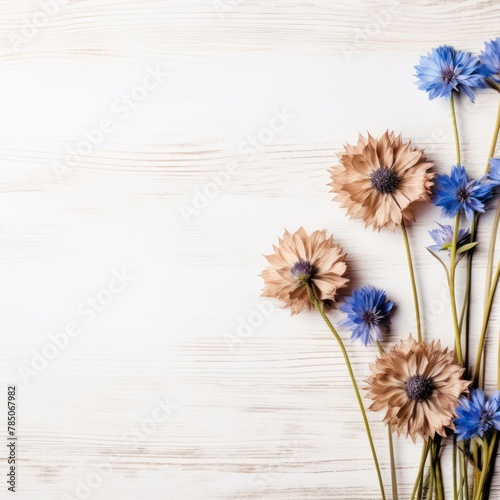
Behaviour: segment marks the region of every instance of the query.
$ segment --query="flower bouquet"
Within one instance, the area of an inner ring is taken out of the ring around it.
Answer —
[[[269,266],[261,273],[265,283],[263,295],[278,299],[295,314],[314,309],[320,314],[340,347],[364,423],[382,499],[389,498],[372,436],[366,409],[383,413],[383,421],[388,428],[392,499],[398,499],[393,433],[409,437],[423,447],[411,499],[444,499],[445,491],[453,491],[453,499],[483,500],[489,497],[500,432],[500,391],[484,394],[486,376],[484,360],[485,337],[500,275],[500,261],[495,263],[495,248],[500,218],[500,158],[494,158],[500,127],[500,106],[484,174],[477,180],[471,179],[462,163],[455,99],[460,93],[474,102],[476,90],[489,88],[500,92],[500,37],[486,44],[479,57],[443,45],[425,55],[415,67],[420,89],[426,91],[431,99],[442,96],[450,102],[456,150],[456,158],[450,172],[439,174],[433,162],[427,159],[423,151],[389,130],[379,138],[360,135],[356,145],[346,145],[338,157],[338,164],[330,169],[331,190],[351,218],[362,220],[374,229],[400,230],[404,239],[416,317],[416,333],[404,335],[398,344],[384,350],[381,341],[394,307],[385,292],[372,286],[363,286],[344,297],[349,275],[344,251],[324,229],[309,234],[302,228],[293,233],[286,231],[271,255],[266,256]],[[449,289],[452,322],[449,335],[437,341],[428,341],[422,327],[419,300],[408,232],[408,228],[415,220],[416,202],[431,202],[442,209],[442,216],[453,221],[451,225],[441,224],[428,232],[434,243],[426,248],[441,267]],[[487,204],[496,205],[487,255],[483,316],[480,322],[470,316],[471,289],[475,275],[474,253],[478,240],[478,226]],[[370,368],[372,373],[365,381],[367,408],[342,338],[327,314],[336,306],[345,316],[337,325],[351,332],[351,341],[358,341],[365,346],[376,346],[378,353]],[[441,461],[447,456],[452,460],[453,476],[445,478]],[[465,293],[459,298],[456,287],[458,273],[465,279]],[[470,352],[472,334],[477,338],[478,352]],[[493,375],[500,390],[500,345],[498,371]],[[442,455],[446,446],[450,453]]]

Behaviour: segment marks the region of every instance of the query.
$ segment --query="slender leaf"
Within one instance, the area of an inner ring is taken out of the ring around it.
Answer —
[[[426,248],[432,256],[434,256],[440,263],[443,267],[445,271],[447,277],[449,282],[449,273],[448,269],[446,265],[442,260],[437,253],[430,249],[431,248],[426,247]]]
[[[479,242],[473,242],[463,245],[459,248],[457,250],[458,253],[462,253],[466,252],[471,249],[475,247],[478,243]]]

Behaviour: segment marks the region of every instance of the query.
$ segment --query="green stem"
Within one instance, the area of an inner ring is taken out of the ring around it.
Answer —
[[[430,472],[429,493],[429,500],[432,500],[434,495],[434,488],[435,470],[433,452],[433,445],[431,441],[430,448],[431,448],[430,453],[430,469],[429,467]]]
[[[457,245],[457,239],[460,221],[460,213],[455,216],[454,230],[450,258],[450,273],[449,288],[452,314],[455,336],[455,347],[457,360],[459,364],[463,364],[463,360],[461,342],[461,335],[458,318],[455,294],[455,275],[456,267]]]
[[[390,456],[391,480],[393,500],[398,500],[398,490],[396,470],[394,450],[392,433],[392,429],[390,424],[387,425],[388,433],[389,448]]]
[[[466,284],[463,303],[460,320],[459,328],[461,333],[464,332],[464,323],[465,321],[464,366],[468,366],[469,352],[469,338],[470,320],[469,322],[470,314],[470,303],[472,280],[472,268],[474,253],[474,248],[467,252],[466,280]],[[476,237],[477,219],[477,214],[471,224],[471,242],[474,242]]]
[[[382,477],[378,460],[365,408],[364,407],[362,399],[354,374],[351,363],[343,342],[324,310],[323,303],[317,299],[311,285],[307,283],[311,301],[314,306],[320,314],[335,338],[341,350],[351,381],[354,391],[362,416],[375,466],[379,484],[382,500],[386,499]]]
[[[470,303],[471,282],[472,270],[472,260],[474,253],[474,248],[467,252],[467,267],[466,284],[464,297],[460,319],[460,330],[462,333],[464,324],[468,315],[468,311]],[[477,224],[478,214],[476,214],[471,223],[470,234],[470,241],[471,243],[476,241]],[[467,331],[468,324],[466,324],[466,329]]]
[[[434,469],[435,479],[436,494],[437,500],[444,500],[444,493],[441,470],[439,453],[440,449],[441,438],[438,438],[432,441],[433,456],[432,454],[433,460],[433,465]]]
[[[489,490],[490,492],[492,478],[494,471],[498,448],[497,444],[499,432],[495,431],[492,438],[491,442],[489,446],[488,459],[488,470],[486,478],[484,487],[488,493],[488,495],[484,498],[489,498]]]
[[[498,109],[497,113],[496,122],[493,135],[492,140],[490,147],[488,158],[486,166],[485,172],[488,173],[490,168],[490,159],[494,156],[499,135],[500,131],[500,99],[499,102]]]
[[[424,470],[429,450],[429,444],[427,440],[423,445],[422,449],[421,458],[416,480],[412,492],[411,496],[411,500],[415,500],[416,495],[418,490],[418,498],[421,498],[422,487]]]
[[[496,242],[500,220],[500,201],[499,201],[493,222],[489,247],[487,261],[486,273],[485,286],[484,297],[486,302],[491,290],[492,276],[493,265],[495,250]]]
[[[418,341],[421,342],[422,338],[420,311],[419,302],[417,289],[414,269],[413,262],[409,240],[407,231],[406,226],[403,220],[401,224],[406,253],[411,282],[415,312],[416,316],[417,332]]]
[[[453,453],[452,457],[453,473],[453,496],[454,500],[458,499],[457,477],[457,455],[458,451],[457,446],[456,437],[454,434],[453,439],[453,449],[452,453]]]
[[[489,294],[491,286],[491,280],[496,241],[500,219],[500,203],[499,201],[497,208],[492,228],[488,255],[486,277],[484,297],[486,301]],[[499,101],[496,122],[488,156],[485,173],[488,173],[490,169],[490,160],[494,155],[500,131],[500,99]]]
[[[475,491],[474,500],[481,500],[483,493],[483,489],[485,481],[489,471],[489,464],[491,456],[489,450],[488,442],[485,436],[482,447],[483,449],[483,460],[481,472],[477,486],[477,490]]]
[[[454,99],[453,94],[452,92],[450,99],[450,105],[452,118],[453,122],[453,126],[456,152],[457,164],[461,164],[460,144],[459,137],[457,122],[457,120],[455,110]]]
[[[393,500],[398,500],[398,490],[397,481],[396,466],[394,450],[393,442],[393,438],[391,425],[389,422],[387,426],[388,430],[388,438],[390,457],[391,481]],[[381,355],[384,354],[384,350],[380,342],[377,339],[377,346]]]
[[[464,495],[463,493],[464,491],[465,477],[464,477],[466,473],[465,468],[463,457],[460,453],[459,455],[459,481],[458,500],[462,500],[464,499]],[[459,448],[457,444],[457,453],[459,453]],[[454,496],[454,500],[458,497]]]
[[[478,383],[481,370],[482,359],[484,348],[484,344],[492,306],[496,290],[500,276],[500,262],[499,260],[491,288],[488,297],[485,304],[485,309],[483,314],[483,318],[477,355],[476,360],[476,364],[474,377],[474,381]]]
[[[441,467],[440,463],[439,458],[437,458],[436,467],[436,484],[437,496],[437,500],[444,500],[444,489],[443,485]]]
[[[479,464],[479,448],[477,440],[474,440],[472,444],[472,451],[473,463],[477,465]],[[479,472],[477,468],[473,468],[473,483],[472,485],[473,495],[475,495],[476,487],[479,480]]]
[[[500,390],[500,334],[499,336],[499,342],[497,360],[497,390]]]
[[[499,201],[493,223],[488,252],[486,273],[484,294],[485,310],[486,308],[491,289],[493,264],[497,236],[500,219],[500,203]],[[500,128],[500,99],[499,101],[495,126],[489,151],[485,169],[485,173],[488,173],[490,169],[490,160],[494,155],[499,136]],[[480,214],[476,214],[471,227],[471,241],[475,241],[477,226]],[[469,273],[472,263],[473,252],[469,252],[467,264],[468,272]],[[470,289],[467,293],[468,304],[470,304]],[[468,323],[467,321],[466,338],[466,343],[468,338]],[[498,356],[500,360],[500,346],[499,348]]]
[[[465,495],[465,500],[469,500],[469,488],[468,471],[469,463],[466,457],[462,455],[462,458],[464,466],[464,475]]]

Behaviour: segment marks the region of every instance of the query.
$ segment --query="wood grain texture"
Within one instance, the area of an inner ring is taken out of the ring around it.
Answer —
[[[327,228],[347,251],[352,286],[368,283],[384,288],[398,305],[387,345],[416,330],[401,234],[365,232],[361,223],[349,221],[329,193],[327,171],[344,143],[356,141],[358,132],[396,130],[422,148],[443,172],[455,161],[448,103],[431,101],[414,86],[413,66],[429,48],[446,42],[477,53],[485,40],[497,36],[500,6],[495,0],[434,1],[291,1],[71,0],[53,8],[45,26],[25,31],[43,9],[35,0],[4,0],[0,10],[0,48],[2,111],[0,115],[0,271],[0,371],[3,387],[15,382],[19,388],[19,498],[43,500],[86,498],[111,500],[206,499],[374,499],[380,497],[362,424],[339,350],[319,318],[312,314],[292,317],[277,304],[259,298],[264,257],[285,227]],[[411,233],[421,293],[425,336],[453,344],[444,277],[425,249],[429,228],[440,212],[423,206]],[[497,97],[485,90],[474,105],[458,102],[465,165],[478,177],[483,172],[496,113]],[[396,443],[401,500],[410,497],[420,448],[400,438]],[[478,246],[473,305],[473,332],[479,328],[487,245]],[[378,415],[369,414],[388,490],[390,478],[385,430]],[[366,378],[375,350],[347,345],[358,381]],[[500,317],[497,303],[488,336],[488,370],[494,370]],[[64,334],[70,323],[79,330],[45,365],[38,356]],[[480,238],[490,237],[491,209],[481,221]],[[34,363],[37,374],[22,380],[19,370]],[[98,297],[107,303],[91,314],[88,301]],[[126,276],[123,288],[115,293],[116,273]],[[496,476],[492,498],[500,496],[500,480]],[[272,119],[280,120],[279,130],[269,132]],[[7,416],[1,411],[0,420],[3,436]],[[486,387],[493,389],[496,377],[490,376]]]

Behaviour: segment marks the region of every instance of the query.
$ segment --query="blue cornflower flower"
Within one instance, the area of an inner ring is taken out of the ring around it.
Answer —
[[[470,393],[470,400],[464,397],[460,398],[460,403],[456,410],[457,417],[454,421],[455,427],[455,433],[458,434],[457,440],[469,439],[477,436],[482,437],[484,433],[494,428],[500,431],[500,391],[496,391],[486,400],[484,392],[480,389],[473,389]]]
[[[496,38],[495,40],[490,40],[489,42],[485,42],[485,50],[479,55],[479,59],[483,66],[490,74],[486,75],[496,82],[500,84],[500,38]]]
[[[452,226],[448,225],[444,225],[437,223],[441,227],[439,228],[430,230],[429,234],[432,238],[436,244],[428,247],[430,249],[436,252],[443,250],[450,250],[452,245],[453,236],[454,230]],[[470,233],[469,229],[460,228],[458,233],[457,242],[457,248],[469,242],[470,238]]]
[[[389,314],[394,306],[393,302],[386,299],[386,292],[375,288],[372,286],[366,286],[354,291],[352,296],[347,298],[345,303],[340,305],[339,309],[347,314],[347,318],[339,322],[340,325],[348,328],[352,331],[351,341],[359,340],[366,346],[380,340],[382,335],[382,328],[390,325]]]
[[[485,69],[477,57],[471,55],[469,52],[457,51],[451,46],[444,45],[437,48],[432,49],[432,52],[420,57],[420,64],[415,66],[417,72],[415,76],[418,78],[419,89],[423,90],[429,93],[429,99],[440,97],[450,98],[453,91],[465,93],[473,102],[475,97],[473,89],[487,87],[484,79],[486,75]]]
[[[490,167],[489,171],[487,175],[488,180],[496,187],[500,186],[500,158],[492,158],[490,161]]]
[[[447,217],[452,218],[459,213],[464,212],[468,220],[472,220],[476,212],[485,212],[485,202],[492,197],[492,183],[473,180],[469,179],[465,169],[461,164],[451,166],[451,175],[439,175],[435,183],[433,203],[437,206],[441,206],[443,215]]]

